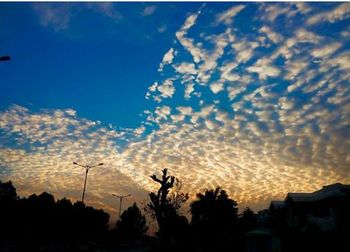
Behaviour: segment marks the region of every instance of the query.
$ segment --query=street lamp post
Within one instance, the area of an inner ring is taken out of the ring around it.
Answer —
[[[92,165],[82,165],[76,162],[73,162],[74,165],[77,165],[82,167],[85,168],[86,172],[85,173],[85,177],[83,190],[82,199],[82,203],[84,203],[85,191],[86,189],[87,177],[89,169],[94,167],[103,165],[103,163],[101,163],[94,165],[90,166]]]
[[[120,202],[119,207],[119,221],[120,219],[122,206],[122,202],[123,198],[125,198],[131,196],[131,194],[125,195],[124,196],[120,195],[112,194],[114,196],[118,198],[119,198]]]

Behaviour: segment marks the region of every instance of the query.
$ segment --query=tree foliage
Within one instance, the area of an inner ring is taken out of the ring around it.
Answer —
[[[51,194],[44,192],[39,195],[34,194],[26,198],[18,198],[15,187],[9,182],[3,183],[0,181],[0,221],[1,225],[0,234],[0,240],[6,241],[32,243],[40,243],[60,241],[61,242],[72,243],[88,241],[96,241],[102,239],[108,231],[109,216],[105,211],[86,206],[83,202],[77,202],[73,204],[70,200],[64,198],[56,201]]]
[[[124,211],[121,215],[121,216],[120,220],[118,220],[116,225],[117,229],[117,233],[119,237],[123,240],[134,240],[141,239],[145,236],[148,229],[147,225],[146,224],[146,219],[144,215],[142,215],[141,211],[138,207],[136,203],[133,204],[133,205]]]
[[[257,227],[257,221],[255,213],[248,207],[246,207],[242,212],[240,215],[240,229],[244,232],[246,232],[253,229]]]
[[[197,193],[197,200],[190,205],[190,211],[192,215],[191,226],[193,232],[198,246],[202,247],[205,250],[209,250],[227,246],[232,240],[234,235],[238,213],[237,202],[229,198],[226,192],[219,187],[215,188],[217,189],[211,190],[206,189],[205,193]]]

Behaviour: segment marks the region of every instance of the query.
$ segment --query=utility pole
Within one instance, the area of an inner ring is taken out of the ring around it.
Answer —
[[[122,204],[123,198],[125,198],[131,196],[131,194],[125,195],[124,196],[120,195],[112,194],[113,196],[119,198],[120,202],[119,207],[119,219],[120,221],[121,214]]]
[[[73,162],[74,165],[77,165],[82,167],[85,168],[86,172],[85,170],[85,177],[83,190],[82,199],[82,203],[84,203],[85,192],[86,188],[87,178],[89,169],[94,167],[103,165],[103,163],[100,163],[96,165],[82,165],[76,162]]]

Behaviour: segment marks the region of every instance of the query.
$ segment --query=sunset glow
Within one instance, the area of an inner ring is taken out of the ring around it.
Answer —
[[[335,182],[350,183],[350,3],[137,3],[48,3],[0,3],[0,54],[11,54],[11,60],[0,64],[0,181],[12,180],[21,196],[47,191],[56,196],[80,200],[84,178],[84,168],[72,165],[73,161],[85,164],[105,163],[90,170],[87,184],[86,203],[106,210],[115,215],[117,202],[111,194],[125,195],[130,193],[133,197],[125,198],[125,208],[134,201],[147,202],[147,193],[157,187],[149,176],[164,168],[183,181],[184,189],[192,197],[201,190],[221,186],[241,207],[249,206],[256,210],[266,207],[271,200],[283,199],[288,192],[310,192]]]

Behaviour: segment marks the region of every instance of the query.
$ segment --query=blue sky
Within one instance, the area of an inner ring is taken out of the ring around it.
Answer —
[[[144,98],[145,91],[150,83],[158,76],[157,68],[165,52],[173,43],[173,35],[185,20],[187,12],[196,8],[201,4],[158,4],[134,3],[105,4],[71,3],[65,4],[1,3],[1,49],[3,53],[10,53],[13,60],[2,67],[3,78],[2,85],[1,110],[14,103],[29,106],[36,110],[43,108],[65,108],[69,107],[78,110],[81,116],[125,127],[136,127],[139,123],[139,115],[147,104]]]
[[[147,198],[147,192],[156,188],[148,176],[166,167],[184,181],[185,187],[192,195],[206,187],[211,188],[220,185],[243,206],[250,206],[256,209],[266,206],[270,200],[283,198],[288,191],[312,191],[332,182],[349,183],[350,111],[349,99],[350,61],[350,3],[207,3],[0,3],[0,53],[11,55],[12,60],[0,63],[0,180],[12,179],[23,195],[46,190],[56,195],[79,199],[81,194],[82,171],[72,165],[72,160],[84,163],[104,162],[106,166],[96,169],[89,179],[87,202],[114,212],[114,203],[110,191],[123,194],[132,192],[135,200],[142,202]]]

